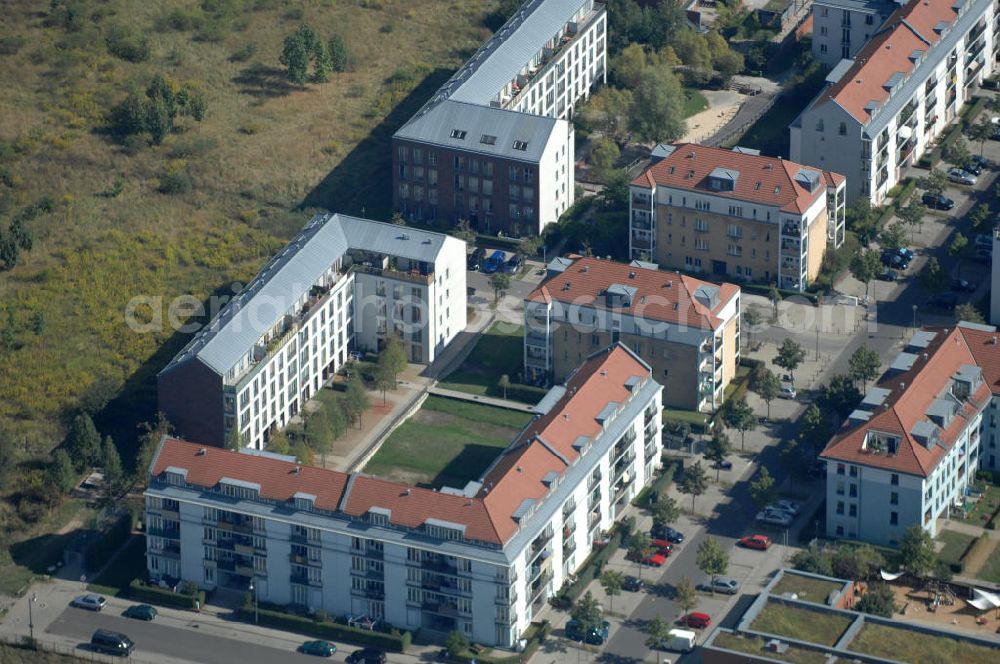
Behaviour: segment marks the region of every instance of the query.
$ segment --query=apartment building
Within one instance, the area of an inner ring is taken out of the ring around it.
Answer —
[[[449,633],[457,629],[476,643],[512,649],[547,600],[576,571],[637,492],[652,479],[661,457],[660,388],[644,361],[618,344],[593,355],[562,386],[554,387],[536,408],[538,414],[479,478],[464,487],[420,488],[356,473],[350,474],[297,464],[294,459],[250,450],[235,452],[165,437],[151,465],[146,500],[148,574],[154,580],[193,581],[203,588],[247,589],[252,579],[259,601],[326,611],[334,615],[368,615],[402,629]]]
[[[915,333],[884,375],[871,389],[819,457],[826,462],[827,536],[861,540],[882,545],[897,546],[908,528],[917,523],[936,536],[938,519],[962,508],[967,489],[979,467],[996,468],[997,412],[1000,395],[1000,348],[995,327],[963,322],[953,328],[926,328]]]
[[[591,0],[528,0],[393,137],[393,204],[408,219],[438,222],[448,228],[463,220],[482,233],[501,233],[515,237],[538,234],[574,202],[574,136],[571,122],[576,104],[606,79],[606,12],[604,6]]]
[[[990,0],[911,0],[894,12],[853,59],[841,60],[828,76],[826,86],[790,126],[790,158],[846,175],[848,203],[865,198],[875,205],[883,203],[888,191],[900,181],[906,168],[915,163],[955,118],[981,80],[995,70],[996,40],[995,3]]]
[[[378,352],[391,337],[401,341],[411,362],[430,363],[465,326],[466,310],[465,243],[450,236],[336,214],[320,214],[311,219],[297,236],[174,357],[158,376],[158,406],[179,435],[215,446],[236,442],[261,450],[274,430],[283,429],[302,407],[347,360],[349,350]]]
[[[667,407],[711,412],[722,405],[724,390],[735,375],[740,355],[740,287],[729,283],[715,284],[677,273],[660,271],[653,265],[637,261],[627,264],[590,258],[555,259],[549,266],[547,278],[525,299],[524,373],[528,383],[544,385],[563,380],[588,354],[611,343],[623,343],[652,367],[653,375],[665,388],[662,400]]]
[[[813,0],[811,10],[813,25],[811,50],[816,59],[832,67],[844,59],[854,58],[861,49],[880,29],[887,19],[902,3],[895,0]]]
[[[757,151],[743,148],[726,149],[694,144],[657,146],[662,157],[630,184],[630,256],[668,268],[749,282],[777,283],[779,288],[802,292],[818,274],[826,247],[840,247],[845,237],[846,187],[843,175],[778,158],[761,156]]]

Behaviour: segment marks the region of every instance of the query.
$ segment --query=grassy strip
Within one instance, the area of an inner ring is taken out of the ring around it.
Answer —
[[[547,619],[540,622],[533,622],[526,631],[523,638],[527,641],[523,652],[501,656],[497,656],[487,652],[473,653],[466,651],[448,659],[451,661],[460,662],[464,664],[469,664],[473,662],[489,664],[518,664],[529,660],[549,634],[551,626]]]
[[[373,646],[396,652],[404,652],[411,642],[412,636],[410,632],[395,630],[391,633],[366,630],[324,620],[315,620],[307,617],[290,614],[269,608],[259,608],[255,610],[244,606],[240,610],[241,619],[251,621],[256,620],[258,624],[317,638],[335,640],[362,646]]]
[[[642,508],[650,508],[656,497],[664,494],[670,486],[677,471],[682,466],[679,460],[670,460],[664,462],[660,476],[650,485],[644,488],[633,498],[632,503],[634,506]]]
[[[205,604],[206,594],[202,589],[193,594],[175,592],[171,590],[157,586],[147,584],[135,579],[129,586],[128,595],[133,599],[163,606],[182,609],[194,609],[198,606]]]

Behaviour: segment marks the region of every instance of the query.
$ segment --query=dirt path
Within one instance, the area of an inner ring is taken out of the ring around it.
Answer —
[[[987,544],[981,545],[974,545],[968,556],[964,559],[964,571],[962,572],[964,576],[976,577],[1000,542],[1000,541],[990,538]]]

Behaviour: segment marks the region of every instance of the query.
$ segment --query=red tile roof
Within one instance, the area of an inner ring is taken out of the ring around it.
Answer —
[[[701,192],[715,196],[777,207],[784,211],[801,214],[818,199],[825,197],[827,180],[842,181],[844,176],[779,158],[736,152],[732,150],[688,143],[675,145],[672,153],[649,168],[631,183],[634,185],[651,188],[659,185]],[[716,168],[730,169],[740,172],[733,191],[719,191],[709,187],[708,176]],[[820,186],[811,192],[796,181],[795,176],[803,169],[814,171],[821,176]]]
[[[820,457],[927,477],[951,447],[972,416],[987,404],[991,395],[989,380],[985,379],[970,401],[964,401],[946,430],[939,430],[940,442],[929,449],[910,434],[918,421],[926,421],[928,408],[950,384],[952,378],[962,365],[978,365],[977,359],[965,338],[966,331],[961,329],[932,328],[938,335],[927,348],[918,353],[910,370],[882,379],[877,386],[890,391],[882,406],[876,407],[870,420],[834,435]],[[868,430],[900,435],[901,442],[895,454],[874,454],[861,448]],[[1000,353],[994,353],[996,368],[1000,370]]]
[[[156,477],[170,467],[187,469],[187,483],[208,488],[216,487],[223,478],[260,484],[260,497],[280,502],[290,502],[297,492],[315,495],[317,508],[360,518],[376,507],[391,511],[390,524],[417,529],[429,518],[465,526],[465,538],[502,546],[519,528],[511,516],[527,496],[540,502],[549,491],[542,480],[550,470],[563,474],[567,465],[535,438],[538,433],[568,459],[577,436],[596,436],[601,428],[595,418],[610,400],[624,403],[630,394],[624,383],[634,375],[650,380],[650,368],[620,344],[594,355],[568,379],[564,396],[546,415],[536,419],[519,439],[504,453],[484,478],[484,490],[475,497],[458,496],[360,474],[349,474],[261,456],[240,453],[172,438],[164,437],[150,472]]]
[[[551,277],[526,297],[528,301],[548,303],[553,300],[579,307],[606,309],[604,294],[608,287],[617,284],[638,289],[629,307],[615,308],[618,311],[648,320],[682,324],[712,331],[725,322],[718,315],[734,296],[740,292],[739,286],[729,283],[716,284],[677,273],[631,266],[624,263],[592,258],[579,258],[562,272]],[[695,298],[694,293],[701,285],[719,289],[719,305],[710,309]]]
[[[855,55],[854,63],[838,82],[829,87],[817,101],[817,105],[829,100],[833,100],[862,124],[867,124],[871,116],[864,108],[871,101],[876,101],[880,106],[891,96],[884,86],[894,74],[900,73],[907,77],[915,70],[916,64],[909,58],[916,49],[926,53],[942,36],[933,29],[939,23],[955,24],[959,14],[953,8],[955,0],[911,0],[908,4],[898,9],[886,21],[883,28]]]

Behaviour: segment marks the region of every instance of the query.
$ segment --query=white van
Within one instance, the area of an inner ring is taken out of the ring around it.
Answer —
[[[668,633],[666,648],[667,650],[683,652],[689,652],[693,650],[696,644],[696,640],[697,636],[695,632],[681,629],[671,629]]]

